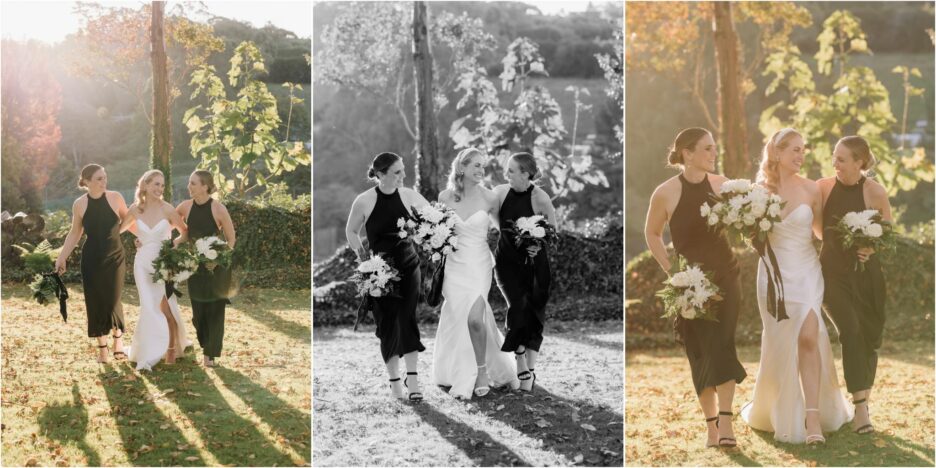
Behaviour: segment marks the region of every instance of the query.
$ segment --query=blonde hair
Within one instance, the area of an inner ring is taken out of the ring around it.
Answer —
[[[452,161],[447,183],[447,188],[453,192],[455,202],[459,202],[464,194],[464,165],[465,167],[474,155],[485,156],[478,148],[469,147],[460,151]]]
[[[798,131],[792,128],[784,128],[774,133],[768,140],[763,149],[759,170],[756,177],[756,182],[764,184],[770,192],[777,193],[780,182],[778,167],[779,163],[779,152],[785,149],[789,146],[789,140],[791,136],[803,137]]]
[[[144,211],[144,207],[146,200],[146,193],[145,188],[152,180],[157,175],[165,179],[163,173],[157,169],[152,169],[145,172],[138,181],[137,188],[135,194],[135,202],[141,213]]]
[[[869,144],[865,139],[857,135],[842,137],[838,142],[847,148],[851,153],[853,160],[862,162],[861,171],[868,171],[878,162],[871,151]]]
[[[214,182],[213,175],[212,173],[206,170],[196,170],[191,173],[198,177],[200,182],[207,187],[207,193],[210,195],[217,191],[217,188]]]

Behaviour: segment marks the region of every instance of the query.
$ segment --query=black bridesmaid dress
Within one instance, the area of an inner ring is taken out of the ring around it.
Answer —
[[[835,324],[842,347],[844,375],[848,392],[853,393],[871,388],[874,382],[878,358],[877,351],[881,345],[885,318],[885,308],[886,288],[881,265],[877,255],[873,255],[865,263],[865,271],[856,271],[857,253],[854,247],[847,250],[843,248],[840,234],[833,228],[846,213],[866,210],[863,194],[864,176],[855,185],[847,186],[836,180],[823,209],[823,241],[820,256],[825,284],[824,303],[827,313]]]
[[[88,205],[82,220],[82,225],[87,237],[83,245],[80,263],[81,274],[88,319],[88,336],[93,338],[108,335],[113,328],[121,329],[121,335],[125,329],[121,298],[126,268],[124,248],[120,238],[120,219],[110,206],[105,193],[96,199],[87,194]]]
[[[421,342],[416,314],[416,310],[420,296],[421,276],[419,256],[412,242],[401,240],[398,235],[397,220],[402,217],[409,219],[411,215],[404,205],[398,190],[390,194],[385,194],[375,187],[377,198],[375,205],[365,224],[365,228],[370,250],[383,255],[393,268],[399,271],[400,281],[395,284],[394,294],[388,297],[372,298],[373,313],[376,324],[376,335],[380,340],[381,354],[385,362],[394,357],[399,357],[414,351],[421,352],[426,349]]]
[[[720,289],[723,300],[713,304],[717,322],[699,319],[689,320],[677,317],[675,324],[677,334],[683,343],[690,365],[693,382],[697,395],[709,387],[717,386],[732,380],[741,383],[747,375],[737,356],[735,344],[735,337],[740,305],[740,284],[738,263],[725,236],[719,231],[712,231],[700,213],[700,207],[705,202],[710,202],[715,195],[707,175],[701,182],[693,184],[680,173],[679,178],[682,188],[680,199],[669,222],[669,226],[675,251],[691,264],[698,264]]]
[[[527,250],[518,250],[515,245],[515,239],[511,231],[506,231],[518,218],[534,216],[531,198],[535,187],[532,183],[526,191],[518,192],[510,188],[500,208],[499,219],[501,230],[495,254],[495,276],[497,284],[508,305],[506,316],[506,334],[501,350],[505,352],[514,352],[521,346],[538,352],[542,343],[545,320],[545,311],[550,292],[551,276],[547,251],[543,248],[529,263]]]
[[[231,270],[218,265],[212,272],[201,266],[188,280],[188,288],[193,310],[193,324],[196,330],[197,338],[205,356],[212,358],[220,357],[224,332],[225,308],[230,302],[228,298],[231,279]],[[189,239],[193,243],[200,238],[219,235],[219,230],[212,212],[213,199],[209,198],[207,202],[201,205],[192,200],[192,205],[186,221]]]

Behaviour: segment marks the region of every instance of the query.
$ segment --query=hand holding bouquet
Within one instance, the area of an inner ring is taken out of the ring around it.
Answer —
[[[533,216],[517,218],[513,224],[504,230],[513,233],[514,243],[518,250],[528,250],[529,256],[526,261],[529,262],[531,258],[536,256],[540,250],[555,242],[558,238],[556,231],[546,220],[542,215],[535,215]]]
[[[398,234],[401,239],[411,239],[415,245],[428,255],[431,261],[438,262],[445,256],[457,250],[458,237],[455,233],[455,227],[457,214],[451,209],[439,203],[435,202],[428,205],[413,209],[413,215],[411,219],[399,218],[396,225],[401,229]]]
[[[843,248],[848,249],[853,247],[862,248],[872,248],[875,252],[892,253],[896,250],[896,240],[891,223],[883,221],[878,211],[873,209],[859,212],[848,212],[836,223],[834,230],[840,234]],[[865,267],[864,262],[856,261],[855,270],[864,271]]]
[[[209,236],[197,239],[195,242],[195,247],[198,264],[205,267],[208,271],[212,271],[219,265],[226,268],[231,265],[233,251],[226,242],[215,236]]]
[[[198,266],[198,256],[189,248],[184,246],[176,248],[173,247],[173,241],[167,240],[162,243],[158,254],[152,263],[154,270],[152,278],[154,282],[163,284],[170,283],[178,284],[187,280],[194,273]]]
[[[750,241],[765,242],[774,225],[782,220],[780,215],[786,203],[778,195],[770,193],[765,187],[754,184],[745,179],[726,180],[722,185],[718,199],[712,206],[705,202],[700,209],[700,213],[711,227],[722,226],[730,235]]]
[[[381,297],[390,296],[394,291],[394,283],[400,281],[399,271],[394,268],[379,254],[373,254],[369,259],[360,263],[351,279],[357,287],[358,295],[364,297],[368,296],[377,298]]]
[[[656,294],[664,302],[664,318],[679,317],[690,320],[699,319],[717,321],[712,309],[713,302],[722,300],[719,289],[699,266],[687,264],[683,257],[678,256],[673,266],[674,272],[664,283],[665,287]]]

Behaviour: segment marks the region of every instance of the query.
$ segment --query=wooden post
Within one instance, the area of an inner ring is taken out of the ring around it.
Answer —
[[[732,6],[729,1],[714,2],[714,19],[713,24],[715,49],[717,65],[718,91],[718,104],[720,143],[724,149],[723,162],[723,174],[731,178],[748,178],[751,165],[748,153],[744,99],[741,88],[743,80],[739,54],[739,43],[732,16]]]
[[[432,59],[429,42],[427,10],[425,2],[418,1],[414,3],[413,26],[413,49],[414,73],[416,88],[416,131],[417,135],[416,158],[416,189],[428,200],[435,201],[438,196],[438,157],[436,120],[433,104],[433,78]]]
[[[151,168],[161,170],[165,177],[164,199],[172,204],[171,161],[171,151],[172,147],[169,105],[169,95],[167,57],[165,49],[163,23],[165,6],[165,1],[153,1],[152,6],[151,33],[151,51],[153,94],[153,116],[151,150]]]

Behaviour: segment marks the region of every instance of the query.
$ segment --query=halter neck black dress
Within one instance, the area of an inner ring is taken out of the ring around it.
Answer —
[[[518,218],[533,216],[532,195],[536,185],[531,184],[527,190],[520,192],[510,188],[499,210],[500,235],[495,254],[495,279],[509,307],[506,313],[506,334],[501,350],[505,352],[514,352],[521,346],[538,352],[542,344],[546,305],[550,294],[551,276],[547,250],[543,248],[529,263],[527,250],[518,250],[515,246],[515,239],[512,233],[507,231]]]
[[[121,299],[122,290],[126,268],[124,248],[120,238],[120,219],[110,206],[106,194],[96,199],[87,194],[88,205],[82,220],[82,225],[87,237],[82,248],[80,267],[88,320],[88,336],[93,338],[108,335],[113,328],[119,328],[122,334],[125,328]]]
[[[211,272],[201,266],[188,280],[188,286],[193,312],[193,324],[196,330],[197,338],[205,356],[216,358],[220,356],[224,333],[225,307],[231,302],[227,299],[231,278],[229,269],[218,266]],[[200,238],[220,235],[217,223],[212,213],[213,198],[209,198],[207,202],[200,205],[193,200],[186,221],[189,239],[193,243]]]
[[[847,250],[843,248],[840,235],[833,228],[846,213],[866,210],[863,193],[865,177],[861,177],[855,185],[847,186],[836,180],[823,209],[823,241],[820,256],[825,284],[824,303],[827,313],[835,324],[842,347],[844,375],[848,392],[853,393],[871,388],[874,382],[878,357],[877,350],[881,346],[885,317],[886,286],[878,255],[873,255],[865,263],[865,271],[856,271],[857,252],[854,247]]]
[[[710,202],[715,195],[707,175],[700,183],[691,183],[680,173],[681,193],[679,201],[669,222],[669,227],[675,251],[691,264],[698,264],[706,273],[710,273],[713,281],[720,289],[723,300],[714,303],[714,313],[719,321],[676,319],[675,326],[678,337],[682,340],[690,365],[693,382],[697,395],[709,387],[717,386],[732,380],[740,384],[747,375],[737,356],[735,344],[735,335],[740,305],[740,284],[738,263],[726,238],[721,231],[711,230],[700,213],[700,207],[705,202]]]
[[[414,351],[421,352],[426,349],[421,342],[416,312],[420,295],[421,277],[419,256],[411,241],[399,239],[397,221],[400,217],[408,219],[411,217],[401,198],[398,189],[390,194],[385,194],[375,187],[377,199],[374,207],[365,224],[365,228],[370,250],[377,254],[382,254],[392,267],[399,271],[400,281],[396,283],[394,294],[389,297],[372,298],[374,320],[377,326],[376,335],[380,340],[381,353],[385,362],[394,357],[399,357]]]

